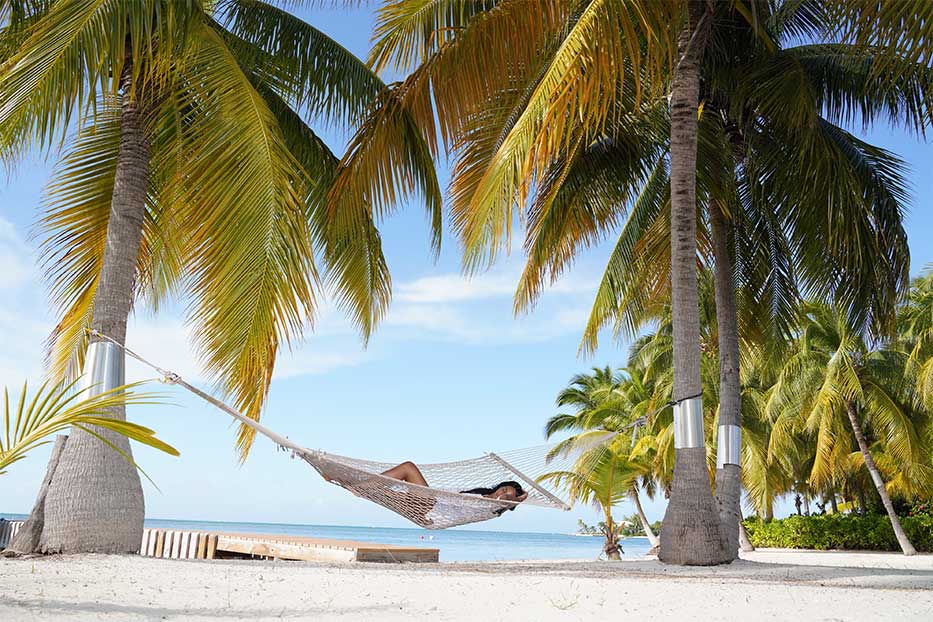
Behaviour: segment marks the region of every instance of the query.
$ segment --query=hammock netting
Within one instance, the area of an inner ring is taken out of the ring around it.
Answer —
[[[323,478],[350,491],[357,496],[378,504],[427,529],[441,529],[489,520],[517,506],[527,504],[550,508],[569,509],[567,505],[537,479],[548,472],[568,470],[575,461],[567,455],[546,459],[551,446],[541,446],[498,453],[461,461],[430,464],[416,464],[429,484],[428,488],[380,475],[396,464],[351,458],[318,451],[293,448],[294,453],[315,468]],[[460,491],[482,487],[491,488],[502,481],[517,481],[529,495],[522,503],[488,498]]]
[[[305,448],[242,414],[223,402],[186,382],[181,377],[146,360],[112,338],[92,330],[91,334],[114,344],[128,355],[159,372],[166,382],[179,385],[306,461],[328,481],[344,488],[358,496],[378,504],[427,529],[441,529],[483,521],[498,517],[504,512],[526,504],[567,510],[571,508],[538,480],[546,473],[571,470],[577,456],[566,454],[550,455],[553,446],[548,445],[488,454],[477,458],[453,462],[430,464],[416,463],[430,486],[420,486],[381,475],[397,464],[356,459]],[[529,495],[523,502],[500,500],[462,492],[477,488],[491,488],[504,481],[517,481]]]

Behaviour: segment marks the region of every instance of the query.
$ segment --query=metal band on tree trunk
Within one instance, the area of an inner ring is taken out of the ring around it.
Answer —
[[[673,407],[674,415],[674,443],[675,449],[705,447],[703,424],[702,397],[696,396],[675,403]]]
[[[741,430],[740,426],[728,424],[718,426],[717,457],[717,469],[721,469],[727,464],[740,465],[741,455]]]
[[[89,344],[84,365],[84,377],[82,383],[84,389],[87,393],[86,397],[91,397],[113,389],[124,384],[124,358],[123,353],[116,344],[102,341],[98,341]]]

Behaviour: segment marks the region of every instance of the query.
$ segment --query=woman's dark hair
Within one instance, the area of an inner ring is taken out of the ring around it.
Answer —
[[[491,495],[501,488],[506,487],[512,487],[516,492],[516,496],[522,496],[525,492],[520,483],[513,481],[504,481],[492,487],[480,487],[468,490],[460,491],[461,494]],[[503,508],[495,511],[496,515],[500,515],[505,511],[513,511],[516,506],[512,506]]]

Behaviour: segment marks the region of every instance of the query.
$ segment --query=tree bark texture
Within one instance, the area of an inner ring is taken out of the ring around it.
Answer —
[[[852,429],[870,475],[887,513],[896,537],[905,556],[915,555],[916,551],[906,534],[897,516],[881,475],[870,453],[868,444],[857,415],[856,404],[850,400],[847,404],[847,412]]]
[[[689,20],[678,40],[678,63],[674,72],[671,95],[671,137],[670,160],[671,197],[672,307],[674,350],[674,399],[681,399],[701,393],[699,305],[697,283],[696,229],[696,165],[700,66],[706,45],[708,21],[703,19],[706,4],[700,0],[688,0]],[[682,447],[675,450],[675,463],[670,499],[663,523],[659,558],[662,562],[684,565],[711,565],[728,561],[723,552],[719,516],[710,486],[705,447]]]
[[[746,552],[751,552],[755,551],[755,547],[751,542],[747,532],[742,523],[740,521],[739,526],[739,544],[741,551]]]
[[[43,551],[51,553],[130,553],[138,550],[143,530],[144,500],[139,476],[135,467],[110,447],[91,435],[76,429],[66,445],[46,499],[45,524],[41,545]],[[141,107],[132,92],[132,61],[128,58],[121,79],[121,136],[103,260],[96,291],[92,321],[93,328],[123,344],[125,340],[127,320],[135,297],[137,263],[146,211],[150,148]],[[95,430],[128,456],[132,456],[129,441],[124,437],[102,429]],[[108,416],[125,421],[124,407],[108,411]]]
[[[741,398],[739,333],[732,260],[729,245],[731,226],[722,211],[718,201],[712,200],[709,207],[714,261],[714,284],[717,322],[720,371],[719,425],[732,425],[741,427]],[[716,472],[716,491],[725,552],[737,558],[741,506],[741,467],[736,464],[724,464]],[[718,447],[717,451],[725,451],[723,447]]]
[[[50,485],[58,466],[63,450],[68,439],[67,435],[57,435],[55,439],[45,475],[30,515],[21,526],[16,536],[7,548],[17,554],[29,554],[38,552],[41,537],[45,522],[45,503]]]
[[[659,540],[652,530],[649,522],[645,514],[642,506],[640,502],[639,492],[637,487],[634,487],[631,495],[636,508],[637,513],[643,529],[652,547],[659,546]]]

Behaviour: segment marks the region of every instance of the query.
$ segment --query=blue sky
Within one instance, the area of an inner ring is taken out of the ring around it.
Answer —
[[[544,420],[556,413],[554,397],[572,375],[595,365],[623,365],[627,348],[604,337],[602,348],[589,361],[577,358],[578,337],[608,250],[605,245],[586,254],[529,317],[513,318],[511,297],[522,259],[518,252],[471,281],[461,277],[457,243],[448,230],[439,261],[432,262],[425,216],[416,204],[382,223],[383,243],[393,274],[394,301],[385,321],[366,350],[338,310],[325,306],[315,331],[279,363],[264,422],[303,445],[338,453],[381,460],[448,461],[486,452],[541,444]],[[408,526],[402,518],[323,482],[310,468],[281,454],[260,437],[245,465],[238,465],[234,450],[235,429],[227,417],[177,389],[162,387],[174,405],[136,408],[131,417],[154,428],[183,454],[177,460],[147,449],[137,449],[136,458],[162,490],[145,483],[148,517],[388,526]],[[30,235],[52,165],[30,157],[0,183],[0,379],[16,392],[23,380],[40,381],[43,343],[53,324]],[[928,204],[933,188],[929,164],[933,149],[927,144],[885,127],[863,135],[873,142],[898,153],[910,164],[914,199],[907,222],[914,274],[933,260],[933,216]],[[197,381],[199,373],[182,323],[183,303],[156,316],[140,308],[130,323],[128,345],[160,364]],[[303,16],[361,57],[366,55],[372,22],[370,11],[316,10]],[[46,453],[39,450],[0,479],[0,512],[28,512],[45,467]],[[517,531],[573,531],[578,517],[592,522],[597,516],[587,507],[567,513],[528,507],[484,524],[481,528]],[[663,501],[648,502],[645,509],[652,519],[662,518]],[[153,373],[130,364],[128,380],[151,378]],[[342,151],[344,137],[325,131],[332,148]],[[628,514],[634,509],[625,503],[618,511]],[[440,167],[441,184],[446,182],[446,169]]]

